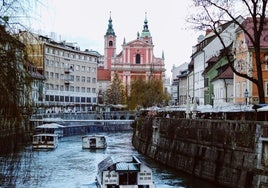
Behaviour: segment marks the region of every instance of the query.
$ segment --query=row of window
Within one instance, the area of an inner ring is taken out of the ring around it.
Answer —
[[[45,97],[45,101],[50,102],[61,102],[78,103],[96,103],[97,100],[96,97],[84,97],[70,96],[66,96],[50,95],[46,95]]]
[[[77,59],[82,60],[93,62],[97,62],[97,57],[93,57],[89,55],[85,55],[74,53],[67,51],[57,49],[48,47],[46,47],[46,51],[45,49],[46,54],[51,54],[60,56],[69,58],[73,59]]]
[[[45,65],[49,67],[49,66],[52,67],[57,67],[66,69],[66,68],[70,70],[70,71],[74,71],[74,70],[78,71],[87,72],[96,73],[96,67],[85,66],[70,64],[71,63],[62,62],[46,59],[45,61]]]
[[[73,81],[80,82],[95,83],[97,82],[97,79],[95,77],[91,78],[91,77],[80,76],[68,75],[62,74],[51,72],[46,71],[45,73],[45,77],[48,79],[64,80]]]
[[[243,83],[236,83],[235,86],[235,93],[236,95],[234,96],[238,98],[245,97],[245,92],[247,88],[246,82],[241,82]],[[268,94],[268,82],[265,81],[264,84],[265,95],[267,98]]]
[[[50,90],[63,91],[79,92],[86,93],[96,93],[96,88],[83,87],[75,86],[77,87],[67,85],[63,86],[65,85],[59,85],[55,84],[57,85],[49,84],[47,82],[46,86],[46,90]]]

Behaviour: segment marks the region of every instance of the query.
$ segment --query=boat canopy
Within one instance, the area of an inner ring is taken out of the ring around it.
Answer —
[[[103,135],[83,135],[82,138],[105,138],[105,136]]]
[[[121,163],[117,163],[116,166],[116,171],[121,172],[131,172],[129,171],[135,172],[139,172],[140,170],[140,164],[138,163],[134,163],[120,162]]]
[[[65,126],[55,123],[45,123],[47,124],[43,124],[36,127],[37,128],[43,128],[54,129],[61,128],[65,127]]]
[[[113,160],[110,156],[106,158],[98,164],[98,169],[99,173],[105,170],[106,170],[114,164],[114,161]]]
[[[132,156],[132,161],[128,162],[115,162],[110,156],[106,158],[98,164],[98,168],[99,172],[101,172],[105,170],[114,170],[120,172],[131,171],[136,172],[140,171],[140,167],[141,163],[139,159],[135,156]]]
[[[43,133],[39,134],[33,135],[33,137],[58,137],[58,135],[56,134],[46,133]]]

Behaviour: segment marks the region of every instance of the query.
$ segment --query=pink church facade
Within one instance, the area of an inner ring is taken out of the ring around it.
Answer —
[[[154,47],[149,29],[148,28],[148,22],[146,16],[145,18],[142,32],[137,34],[137,38],[136,39],[126,43],[125,39],[122,45],[122,49],[120,53],[116,55],[116,36],[112,26],[112,21],[110,16],[107,32],[104,38],[104,69],[110,70],[112,80],[114,74],[117,73],[122,81],[128,93],[130,92],[131,84],[135,79],[142,79],[148,81],[152,79],[156,79],[164,81],[165,77],[165,72],[164,55],[160,58],[154,56]]]

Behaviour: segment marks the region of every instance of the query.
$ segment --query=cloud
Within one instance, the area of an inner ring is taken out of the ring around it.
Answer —
[[[41,21],[37,27],[39,27],[46,32],[54,32],[61,36],[61,39],[72,42],[77,42],[81,49],[92,49],[103,53],[104,43],[104,36],[108,26],[108,21],[111,11],[111,16],[113,21],[113,25],[117,38],[117,52],[121,51],[121,45],[125,37],[127,42],[136,39],[137,33],[142,31],[146,12],[147,14],[149,29],[153,38],[155,57],[161,57],[163,50],[165,54],[165,61],[167,70],[166,74],[171,75],[170,71],[173,65],[177,66],[185,62],[190,61],[192,46],[196,43],[197,33],[188,29],[187,28],[185,19],[189,10],[189,5],[191,0],[182,1],[174,0],[165,1],[145,0],[128,1],[124,0],[115,0],[111,1],[105,0],[92,1],[84,0],[55,0],[46,0],[47,2],[41,15]]]

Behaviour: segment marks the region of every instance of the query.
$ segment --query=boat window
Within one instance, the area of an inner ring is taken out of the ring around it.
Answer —
[[[119,176],[119,184],[122,185],[136,185],[137,183],[137,173],[133,172],[128,172],[126,173],[120,173]]]
[[[51,136],[49,136],[49,138],[48,136],[46,140],[49,141],[53,141],[53,137]]]

